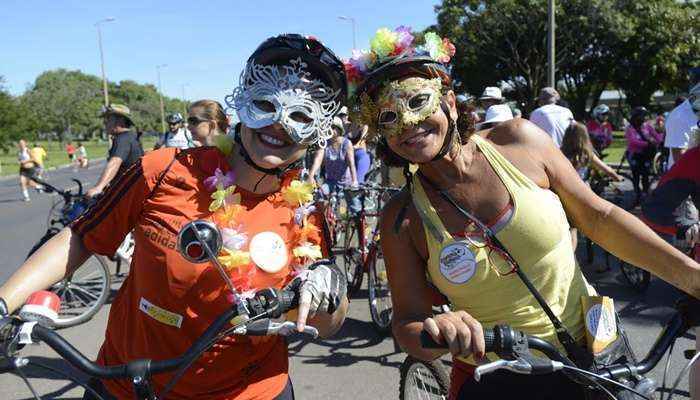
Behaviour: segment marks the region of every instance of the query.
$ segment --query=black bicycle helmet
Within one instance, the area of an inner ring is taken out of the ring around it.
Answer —
[[[330,88],[339,91],[334,100],[343,106],[347,99],[347,82],[343,63],[333,52],[314,37],[297,34],[282,34],[267,39],[259,45],[247,60],[247,64],[255,63],[261,65],[289,65],[292,60],[301,59],[306,65],[308,71]],[[240,139],[240,124],[237,124],[235,131],[235,139],[239,146],[239,153],[248,164],[257,170],[267,174],[280,176],[288,171],[300,168],[303,162],[303,158],[283,168],[277,168],[269,169],[258,166],[251,158]],[[227,104],[231,107],[230,96],[227,96]]]
[[[309,71],[322,80],[325,84],[334,89],[340,89],[340,93],[335,100],[344,105],[348,95],[346,77],[343,63],[333,52],[314,37],[297,34],[282,34],[268,39],[261,43],[248,59],[248,64],[252,61],[258,64],[269,65],[286,65],[291,60],[299,58],[307,64]]]
[[[454,53],[454,47],[447,39],[441,39],[435,34],[430,32],[424,35],[425,40],[431,43],[420,46],[412,46],[412,37],[408,41],[404,41],[405,35],[410,35],[410,30],[400,27],[395,30],[393,34],[396,39],[392,42],[392,32],[386,29],[380,29],[372,42],[373,64],[366,67],[366,71],[359,71],[353,64],[353,60],[346,62],[346,70],[352,77],[351,81],[356,87],[351,102],[359,106],[359,116],[355,118],[369,126],[371,131],[378,132],[379,125],[376,116],[366,104],[376,101],[379,91],[386,83],[408,77],[420,77],[429,79],[440,78],[442,85],[442,93],[452,89],[452,80],[450,75],[449,60]],[[433,159],[437,160],[445,156],[454,142],[456,123],[451,116],[449,106],[442,100],[440,106],[449,121],[448,133],[439,152]],[[386,155],[385,160],[400,160],[404,166],[409,162],[392,153],[382,136],[378,142],[378,149],[380,153]],[[380,41],[384,42],[378,47],[394,47],[384,55],[376,55],[374,47]]]
[[[639,106],[632,109],[630,116],[631,119],[639,118],[643,118],[649,115],[649,111],[644,107],[643,106]]]
[[[167,116],[166,121],[169,124],[174,124],[181,123],[183,120],[183,118],[181,114],[179,113],[172,113]]]

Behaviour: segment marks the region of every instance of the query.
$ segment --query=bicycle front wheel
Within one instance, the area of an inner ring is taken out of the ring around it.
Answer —
[[[623,275],[625,279],[632,288],[641,293],[646,291],[650,283],[651,276],[650,272],[636,267],[625,262],[620,259],[620,268]]]
[[[378,243],[375,243],[370,251],[369,259],[368,282],[368,298],[371,317],[375,327],[380,333],[387,333],[390,331],[393,311],[389,284],[386,270],[381,250]]]
[[[55,327],[62,328],[74,326],[85,322],[91,318],[99,311],[106,301],[110,292],[111,280],[109,268],[105,257],[93,255],[70,276],[55,284],[50,290],[58,295],[61,301],[58,318],[55,322]]]
[[[343,254],[345,274],[346,272],[348,296],[358,291],[361,286],[363,278],[363,259],[359,243],[359,235],[360,233],[354,220],[349,220],[345,227]]]
[[[419,360],[408,355],[400,367],[400,400],[424,399],[443,400],[447,398],[450,384],[450,379],[446,368],[440,359],[427,362]]]

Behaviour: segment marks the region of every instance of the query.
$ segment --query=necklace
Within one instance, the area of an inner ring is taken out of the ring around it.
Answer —
[[[315,210],[313,203],[313,185],[290,177],[283,177],[279,190],[266,197],[276,206],[288,209],[290,216],[288,238],[287,242],[277,233],[270,231],[262,231],[251,237],[247,231],[242,217],[254,207],[248,207],[241,203],[241,189],[236,186],[236,177],[233,169],[217,167],[212,175],[204,180],[204,186],[211,194],[211,201],[208,208],[211,213],[210,219],[216,224],[222,235],[223,246],[217,257],[220,263],[226,268],[234,286],[243,298],[254,295],[253,278],[259,273],[277,273],[287,266],[290,267],[289,278],[304,273],[308,265],[314,261],[323,257],[320,246],[314,238],[319,236],[320,229],[308,218]],[[215,145],[227,160],[233,149],[233,139],[227,136],[218,136]],[[286,246],[291,247],[291,253]]]

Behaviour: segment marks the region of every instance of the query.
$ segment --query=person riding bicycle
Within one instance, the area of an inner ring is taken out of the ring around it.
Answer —
[[[501,322],[564,348],[549,317],[516,272],[525,273],[553,313],[562,323],[573,340],[567,347],[581,353],[579,345],[585,342],[581,297],[592,292],[575,261],[567,218],[585,234],[617,256],[651,271],[696,296],[700,295],[700,265],[666,243],[635,217],[593,194],[548,135],[524,118],[514,119],[477,133],[456,131],[457,108],[447,65],[455,50],[449,41],[431,32],[424,34],[425,45],[414,46],[411,31],[402,26],[396,30],[380,29],[372,40],[371,53],[351,59],[346,69],[360,109],[357,117],[379,135],[377,147],[386,162],[404,166],[408,186],[384,207],[381,223],[381,243],[392,293],[394,335],[400,347],[414,357],[429,360],[450,352],[454,357],[451,399],[520,397],[525,393],[531,398],[584,398],[583,388],[560,374],[531,377],[497,371],[478,383],[472,378],[475,364],[485,356],[483,329]],[[441,291],[454,307],[454,311],[432,316],[431,284]],[[423,330],[449,350],[423,348],[419,339]],[[408,163],[419,166],[415,173]]]
[[[205,219],[217,224],[224,245],[218,257],[238,295],[247,299],[255,290],[270,287],[283,288],[293,281],[301,285],[297,322],[299,332],[308,324],[316,326],[323,337],[335,332],[343,321],[347,307],[345,275],[331,262],[319,264],[326,253],[321,217],[311,208],[312,187],[298,180],[299,163],[310,146],[324,146],[329,138],[331,121],[345,101],[347,91],[342,62],[318,40],[290,33],[267,39],[250,55],[238,87],[226,99],[227,105],[237,111],[241,124],[236,137],[227,137],[216,146],[184,150],[168,148],[150,152],[136,162],[84,215],[42,247],[0,288],[0,295],[10,312],[18,308],[32,292],[47,287],[75,269],[89,253],[112,254],[127,233],[133,230],[135,246],[130,272],[112,304],[104,342],[96,361],[107,366],[143,358],[162,360],[180,356],[235,299],[212,262],[197,264],[186,261],[178,250],[178,231],[192,220]],[[288,377],[287,341],[281,336],[227,336],[196,360],[169,393],[168,398],[245,399],[293,399],[293,390]],[[122,399],[133,398],[130,381],[92,381],[97,391]],[[154,375],[151,380],[159,393],[170,376]]]
[[[193,140],[192,135],[188,129],[184,127],[182,114],[178,113],[172,113],[165,118],[168,125],[168,131],[164,133],[158,142],[154,146],[154,150],[163,147],[173,147],[181,149],[186,149],[196,147],[196,145]]]
[[[592,119],[586,124],[591,141],[595,150],[600,154],[612,143],[612,136],[613,128],[611,124],[608,120],[610,110],[608,106],[604,104],[598,104],[591,112]]]
[[[106,133],[112,136],[112,144],[108,153],[108,158],[107,163],[98,181],[93,188],[89,189],[86,193],[86,197],[94,197],[100,194],[116,179],[122,176],[133,164],[137,163],[140,158],[144,154],[141,145],[133,131],[134,123],[132,119],[131,112],[127,106],[119,104],[113,104],[103,109],[102,115],[104,120]]]
[[[652,162],[659,146],[663,142],[663,138],[659,135],[651,124],[647,120],[649,113],[645,107],[636,107],[631,111],[630,120],[630,125],[626,128],[625,135],[627,142],[626,156],[632,173],[632,180],[636,198],[636,204],[639,204],[643,195],[648,193],[650,186],[650,175],[652,171]]]
[[[311,185],[317,186],[316,175],[323,165],[323,182],[320,186],[325,195],[330,195],[334,193],[341,196],[346,187],[358,187],[358,181],[355,165],[354,148],[352,143],[344,134],[344,125],[341,119],[336,117],[333,122],[332,127],[333,135],[328,141],[328,145],[324,148],[318,150],[314,158],[312,166],[309,170],[308,181]],[[360,199],[346,192],[345,197],[350,210],[354,213],[358,212],[361,208]]]

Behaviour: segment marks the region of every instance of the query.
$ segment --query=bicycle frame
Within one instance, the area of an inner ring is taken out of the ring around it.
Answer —
[[[178,374],[182,372],[205,351],[221,338],[230,334],[259,335],[267,335],[271,333],[272,325],[271,320],[298,306],[298,292],[268,288],[258,291],[253,298],[243,301],[223,312],[185,353],[178,357],[166,360],[156,361],[148,359],[134,360],[122,365],[102,366],[91,361],[57,333],[35,322],[25,322],[13,317],[3,318],[0,324],[0,332],[6,333],[11,329],[13,333],[9,348],[5,348],[8,361],[8,365],[0,367],[0,373],[13,371],[27,365],[25,359],[9,356],[15,349],[18,344],[44,342],[69,363],[91,377],[106,379],[121,379],[128,378],[132,383],[136,398],[140,400],[156,400],[163,397],[179,378]],[[168,384],[159,397],[155,395],[150,378],[154,374],[176,371],[175,380]],[[316,335],[317,331],[311,327],[307,327],[306,333]]]

